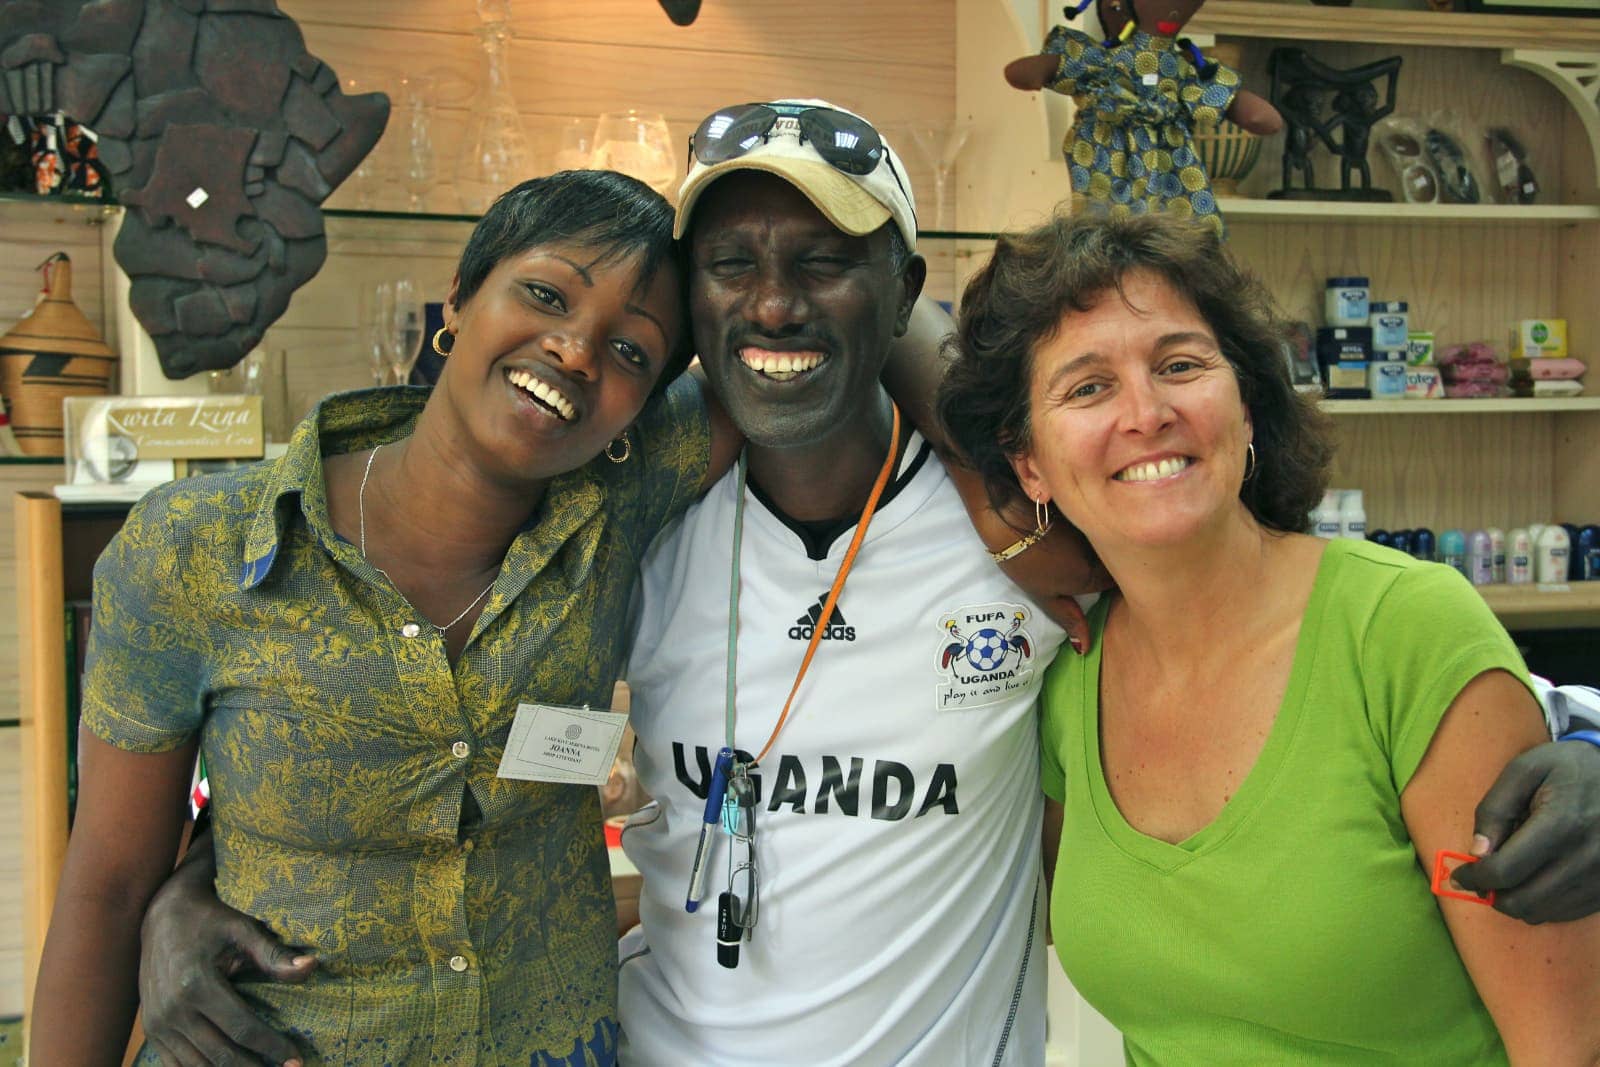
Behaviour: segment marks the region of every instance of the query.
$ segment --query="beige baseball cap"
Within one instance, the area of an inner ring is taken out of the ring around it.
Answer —
[[[839,230],[858,236],[870,233],[893,220],[911,251],[916,249],[916,215],[909,179],[902,162],[882,134],[874,129],[883,145],[883,157],[872,171],[863,175],[850,174],[827,162],[810,142],[801,140],[799,116],[780,113],[770,132],[738,156],[708,165],[695,160],[679,191],[674,234],[679,239],[688,231],[690,217],[700,196],[713,181],[730,171],[751,170],[775,174],[796,186]],[[717,110],[702,123],[696,136],[716,137],[727,131],[729,122],[746,104]],[[852,116],[871,128],[870,123],[855,113],[818,99],[792,99],[769,102],[773,107],[830,109]]]

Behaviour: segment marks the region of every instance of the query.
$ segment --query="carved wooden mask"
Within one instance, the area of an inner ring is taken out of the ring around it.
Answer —
[[[154,341],[164,373],[172,379],[232,366],[252,350],[287,307],[292,292],[316,274],[327,254],[320,204],[376,144],[388,119],[389,101],[382,93],[346,97],[334,72],[306,50],[300,29],[269,0],[0,0],[0,114],[36,115],[60,111],[95,131],[116,198],[129,208],[113,249],[117,262],[131,278],[130,308]]]

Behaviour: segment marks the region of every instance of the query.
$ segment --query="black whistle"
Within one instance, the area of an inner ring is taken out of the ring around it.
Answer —
[[[738,907],[737,898],[730,892],[723,892],[718,896],[717,917],[717,961],[725,968],[734,969],[739,965],[740,945],[744,935],[743,929],[734,922],[735,914]]]

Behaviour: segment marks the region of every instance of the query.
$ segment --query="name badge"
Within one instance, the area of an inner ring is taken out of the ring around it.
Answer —
[[[627,715],[610,711],[523,703],[518,706],[498,773],[498,777],[518,780],[599,786],[607,781],[624,731]]]

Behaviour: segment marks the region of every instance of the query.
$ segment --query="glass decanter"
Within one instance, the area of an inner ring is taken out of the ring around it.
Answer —
[[[459,175],[464,210],[481,213],[504,191],[532,174],[530,152],[510,82],[509,45],[513,35],[510,20],[510,0],[476,0],[480,24],[476,31],[485,54],[485,85],[479,109],[473,120],[471,148]]]

